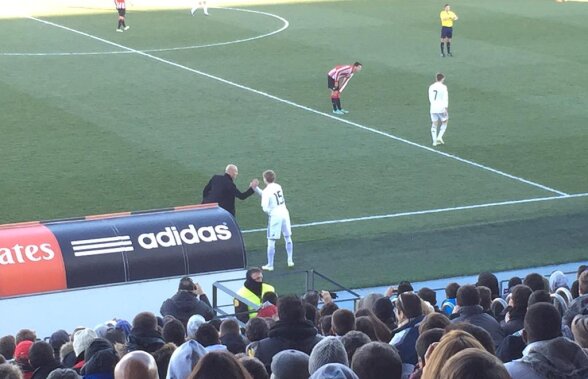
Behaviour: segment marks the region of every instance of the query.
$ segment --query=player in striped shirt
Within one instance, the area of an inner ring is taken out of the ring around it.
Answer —
[[[445,76],[441,73],[436,73],[436,82],[429,86],[428,94],[430,103],[430,114],[432,123],[431,132],[433,146],[436,146],[440,144],[444,144],[443,138],[442,138],[446,130],[448,121],[448,91],[446,85],[444,84]]]
[[[114,0],[115,5],[118,12],[119,17],[118,20],[118,25],[116,31],[117,32],[123,32],[123,30],[128,30],[130,27],[125,24],[126,6],[125,0]]]
[[[275,183],[276,176],[274,171],[270,170],[263,171],[263,179],[266,186],[262,191],[258,186],[253,190],[262,197],[261,203],[263,211],[268,215],[267,238],[268,243],[267,252],[268,265],[262,266],[263,270],[274,271],[274,263],[275,247],[276,241],[280,239],[282,232],[284,236],[288,262],[288,267],[294,267],[293,256],[293,245],[291,237],[291,223],[288,209],[286,207],[285,200],[282,188],[279,184]]]
[[[328,87],[331,91],[331,100],[333,108],[333,113],[339,115],[347,113],[349,112],[341,108],[340,93],[345,86],[345,84],[351,77],[354,73],[361,71],[362,67],[362,63],[356,62],[351,65],[339,65],[335,67],[328,72]]]

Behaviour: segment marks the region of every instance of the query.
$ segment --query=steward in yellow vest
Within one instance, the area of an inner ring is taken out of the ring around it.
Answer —
[[[257,306],[258,307],[251,307],[235,298],[234,303],[236,317],[241,321],[245,323],[251,318],[257,316],[256,312],[249,313],[249,311],[256,310],[261,304],[261,300],[266,292],[275,292],[274,287],[266,283],[263,283],[263,274],[261,268],[255,267],[248,270],[246,274],[246,279],[243,286],[236,293],[241,296]]]

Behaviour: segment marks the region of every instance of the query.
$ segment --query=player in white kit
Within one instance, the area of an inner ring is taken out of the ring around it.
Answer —
[[[433,146],[436,146],[440,144],[444,144],[443,138],[442,138],[446,130],[448,121],[448,91],[446,85],[444,84],[445,76],[441,73],[436,73],[436,82],[429,86],[428,94],[430,103],[430,112],[432,124],[431,131]]]
[[[279,184],[275,183],[276,176],[274,171],[270,170],[263,171],[263,179],[266,186],[263,191],[258,187],[254,190],[262,197],[261,202],[262,209],[268,216],[267,238],[268,242],[267,251],[267,264],[261,267],[263,270],[274,271],[274,264],[275,246],[277,239],[278,241],[283,233],[284,237],[288,261],[288,267],[294,267],[293,256],[293,245],[291,237],[291,225],[289,213],[285,203],[285,200],[282,188]]]

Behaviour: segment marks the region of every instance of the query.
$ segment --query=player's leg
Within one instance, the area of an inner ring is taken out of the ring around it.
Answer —
[[[293,243],[291,237],[291,227],[290,218],[288,214],[283,220],[282,227],[282,232],[284,235],[286,252],[287,252],[288,263],[288,267],[294,267],[293,256]]]
[[[431,114],[431,123],[432,121],[431,128],[431,134],[433,145],[433,146],[437,146],[437,138],[438,118],[438,114],[432,113]]]
[[[124,14],[124,10],[120,9],[117,9],[118,15],[119,15],[118,17],[117,32],[122,32],[123,30]]]
[[[262,267],[263,270],[272,271],[274,270],[274,266],[275,246],[276,240],[268,238],[267,253],[267,264],[263,266]]]
[[[453,56],[451,52],[451,38],[452,37],[448,38],[446,43],[447,47],[447,52],[448,56],[452,57]]]
[[[194,6],[192,7],[191,11],[192,17],[198,8],[200,3],[199,1],[194,1]]]
[[[205,0],[200,3],[202,3],[203,11],[204,9],[204,14],[208,16],[209,15],[208,12],[207,1]]]
[[[267,265],[263,266],[262,269],[272,271],[274,267],[275,245],[277,240],[281,239],[281,219],[277,217],[270,216],[268,221],[267,236],[268,241],[267,254]]]
[[[444,144],[443,135],[444,135],[447,128],[448,122],[448,117],[445,117],[445,119],[441,120],[441,124],[439,132],[437,136],[437,143],[440,144]]]

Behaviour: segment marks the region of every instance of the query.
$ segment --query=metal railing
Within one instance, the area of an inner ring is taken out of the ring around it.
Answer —
[[[234,303],[220,303],[222,298],[231,300],[236,299],[245,304],[251,309],[248,313],[255,313],[260,309],[260,305],[253,303],[239,294],[234,290],[229,287],[236,287],[227,284],[236,282],[239,288],[243,285],[244,278],[224,280],[214,282],[212,286],[212,307],[220,318],[237,316],[233,308],[231,308],[231,312],[224,310],[229,307],[234,307]],[[328,284],[329,288],[319,288],[318,290],[328,290],[337,292],[339,296],[332,301],[336,303],[352,302],[355,309],[356,302],[360,299],[360,295],[332,279],[313,269],[301,271],[293,271],[281,274],[283,276],[300,276],[304,275],[304,291],[300,295],[312,290],[317,290],[315,287],[316,279],[319,278]]]

